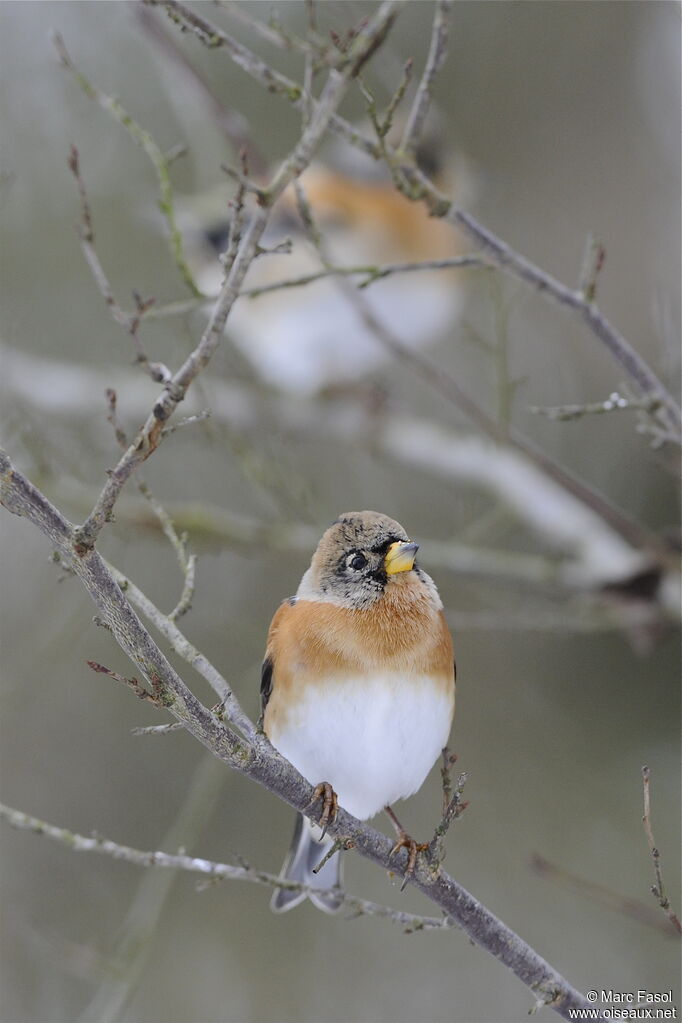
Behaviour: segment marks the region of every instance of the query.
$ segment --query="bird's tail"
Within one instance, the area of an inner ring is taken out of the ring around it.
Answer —
[[[280,874],[280,878],[302,883],[320,889],[326,889],[325,893],[308,895],[304,892],[279,888],[275,889],[271,901],[271,909],[275,912],[285,912],[309,897],[315,906],[328,913],[335,913],[341,908],[343,901],[341,894],[341,855],[337,853],[327,861],[318,873],[312,873],[332,846],[334,840],[327,838],[319,840],[320,828],[312,824],[303,815],[298,814],[290,849]]]

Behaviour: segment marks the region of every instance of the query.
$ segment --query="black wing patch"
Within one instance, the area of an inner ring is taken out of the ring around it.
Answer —
[[[272,687],[273,665],[272,660],[267,656],[262,665],[260,690],[261,696],[261,711],[264,712],[272,692]]]

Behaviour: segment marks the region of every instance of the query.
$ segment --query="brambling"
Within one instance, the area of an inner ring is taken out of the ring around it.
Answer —
[[[329,277],[301,286],[238,299],[225,330],[267,385],[297,395],[312,395],[328,388],[354,384],[386,365],[391,356],[359,309],[355,288],[368,274],[353,277]],[[449,258],[461,255],[462,243],[450,225],[429,216],[422,203],[409,201],[397,191],[385,168],[371,158],[359,156],[330,164],[314,162],[303,175],[300,182],[327,260],[336,267],[373,266]],[[462,311],[463,297],[461,270],[427,270],[387,275],[360,292],[361,300],[370,315],[408,349],[424,348],[444,336]],[[290,252],[269,252],[255,260],[247,275],[243,289],[262,287],[324,271],[324,264],[303,223],[294,188],[290,186],[273,210],[263,244],[268,250],[290,240]],[[218,257],[226,248],[230,228],[226,189],[206,195],[199,204],[186,205],[182,218],[187,257],[203,294],[217,296],[224,273]],[[463,163],[443,160],[436,145],[429,144],[418,152],[418,161],[442,188],[459,196],[466,184]]]
[[[340,855],[328,859],[317,874],[313,871],[334,845],[323,833],[338,804],[363,821],[386,809],[399,835],[395,848],[409,848],[408,873],[413,871],[418,846],[403,830],[389,805],[418,791],[448,739],[454,711],[455,673],[452,642],[436,586],[415,560],[418,547],[395,520],[370,510],[342,514],[323,535],[295,596],[282,603],[271,623],[262,671],[261,692],[264,730],[272,743],[315,787],[315,800],[324,799],[319,827],[299,813],[291,847],[280,876],[328,891],[309,895],[316,907],[331,913],[341,907]],[[288,910],[306,898],[306,893],[276,888],[271,904],[274,911]]]

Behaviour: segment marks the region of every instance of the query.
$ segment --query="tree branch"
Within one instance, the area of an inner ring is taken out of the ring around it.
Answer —
[[[315,153],[335,111],[361,66],[381,43],[392,24],[399,6],[396,0],[386,0],[355,37],[340,71],[332,69],[309,122],[289,156],[284,160],[267,189],[262,190],[259,207],[242,237],[201,340],[182,366],[167,383],[137,437],[110,473],[107,482],[89,516],[76,532],[75,542],[80,551],[91,550],[99,534],[112,514],[115,503],[123,487],[134,470],[153,453],[160,442],[163,428],[198,373],[205,368],[219,344],[230,311],[239,294],[246,273],[257,252],[272,206],[290,183],[302,173]]]
[[[680,424],[682,413],[678,404],[647,364],[620,332],[610,323],[598,307],[579,290],[571,289],[519,254],[475,219],[441,195],[430,184],[430,194],[426,201],[436,215],[441,216],[462,229],[506,272],[530,285],[556,303],[577,313],[595,337],[603,343],[618,363],[642,393],[658,403],[669,427],[679,441],[682,435]]]
[[[434,216],[444,218],[476,241],[500,268],[579,316],[594,336],[606,347],[643,395],[653,398],[660,404],[660,416],[667,429],[665,438],[674,437],[678,444],[682,438],[682,413],[680,406],[644,360],[590,299],[589,286],[585,292],[567,287],[517,252],[439,191],[415,165],[413,160],[401,160],[399,152],[387,144],[373,143],[336,115],[330,121],[330,127],[344,136],[353,145],[378,159],[385,157],[391,169],[398,170],[406,182],[405,192],[410,198],[423,200]],[[284,95],[297,109],[302,103],[302,89],[299,84],[272,70],[259,58],[177,0],[144,0],[148,3],[164,6],[175,20],[191,29],[208,45],[225,48],[235,62],[269,90]]]
[[[245,71],[270,93],[275,93],[284,97],[298,110],[305,111],[307,100],[301,85],[272,68],[254,53],[223,30],[178,0],[142,0],[148,4],[165,8],[170,18],[180,26],[189,29],[209,48],[223,48],[238,67]],[[377,159],[381,156],[380,147],[335,112],[330,120],[330,128],[369,155]],[[316,100],[311,105],[315,110]]]
[[[114,97],[109,96],[93,85],[74,64],[59,33],[54,33],[53,41],[61,62],[74,76],[87,96],[96,102],[127,130],[136,143],[142,148],[152,163],[156,172],[161,196],[159,205],[168,225],[171,250],[175,262],[185,283],[193,295],[197,298],[201,294],[184,259],[182,237],[175,219],[173,193],[170,177],[170,162],[149,132],[138,124]]]
[[[682,935],[682,926],[678,917],[672,909],[663,883],[660,862],[660,852],[656,844],[651,825],[650,808],[650,769],[647,765],[642,767],[644,810],[642,820],[653,862],[656,881],[651,887],[651,891],[664,911],[672,925],[678,933]]]
[[[400,144],[400,150],[413,159],[415,158],[429,110],[432,90],[435,79],[445,60],[447,53],[449,29],[449,18],[453,8],[453,0],[437,0],[429,51],[426,63]]]
[[[164,707],[222,761],[261,784],[305,815],[310,815],[313,787],[260,735],[241,740],[231,726],[237,723],[226,715],[228,726],[195,698],[138,620],[97,550],[74,550],[75,529],[12,464],[6,454],[0,451],[0,501],[9,512],[26,518],[49,538],[63,559],[80,578],[120,646],[143,673]],[[426,862],[419,862],[411,883],[461,927],[471,939],[510,968],[519,979],[533,990],[542,1003],[550,1006],[567,1019],[575,1008],[589,1008],[587,1000],[525,942],[444,871]],[[404,875],[407,863],[407,853],[391,858],[392,840],[341,809],[328,830],[331,837],[387,870]],[[164,854],[140,854],[146,863],[161,858]]]
[[[318,889],[240,864],[227,864],[181,854],[170,854],[160,851],[143,851],[119,844],[100,835],[88,837],[51,824],[0,803],[0,816],[17,829],[34,831],[68,847],[75,852],[98,853],[142,867],[182,871],[197,874],[212,882],[228,880],[244,881],[274,888],[282,888],[314,894],[322,893]],[[429,930],[449,930],[455,925],[450,917],[427,917],[402,911],[342,892],[338,895],[354,916],[376,916],[396,922],[410,932]],[[174,825],[173,834],[178,830]]]

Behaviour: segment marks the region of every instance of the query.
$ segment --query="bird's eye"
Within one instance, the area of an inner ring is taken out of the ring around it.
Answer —
[[[358,571],[364,568],[367,564],[367,559],[363,554],[357,553],[350,557],[348,564],[351,569]]]

